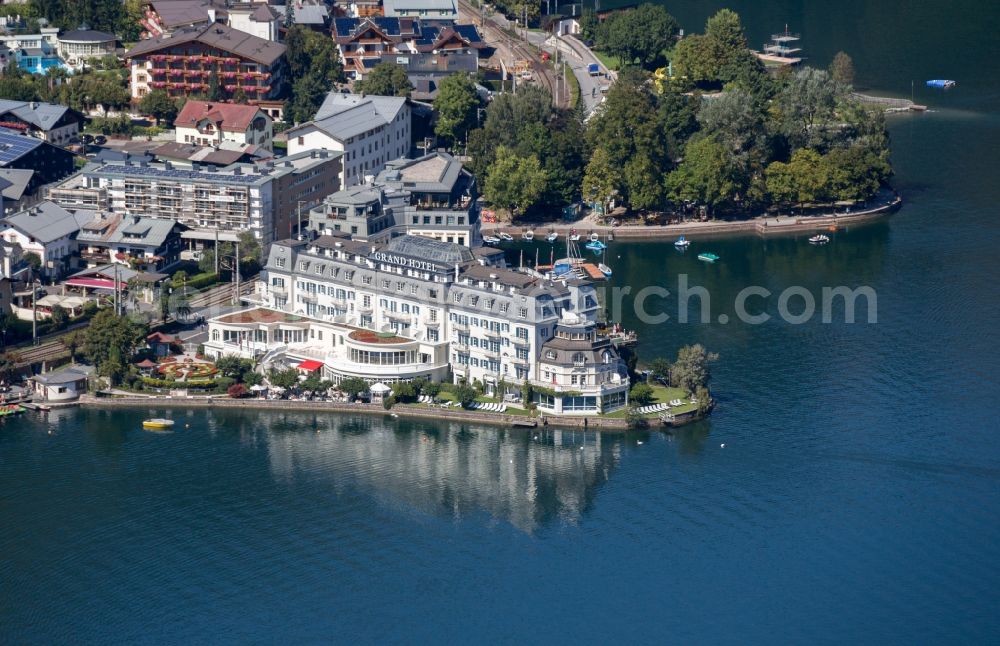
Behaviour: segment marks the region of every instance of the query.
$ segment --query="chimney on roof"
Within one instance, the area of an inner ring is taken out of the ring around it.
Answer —
[[[36,109],[39,107],[39,103],[34,101],[30,103],[31,110],[32,109]]]
[[[164,169],[167,170],[172,170],[173,168],[173,164],[169,161],[164,161]]]

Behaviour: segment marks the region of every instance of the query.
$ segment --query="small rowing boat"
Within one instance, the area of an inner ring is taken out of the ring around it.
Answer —
[[[522,234],[522,239],[526,241],[532,241],[534,237],[534,233],[531,229],[524,231]]]
[[[705,262],[714,263],[721,259],[717,254],[711,253],[702,253],[698,255],[698,259]]]
[[[599,271],[606,277],[612,277],[612,269],[604,263],[599,263],[598,266]]]
[[[956,81],[948,79],[936,79],[932,80],[928,80],[925,84],[929,87],[944,89],[949,89],[954,87],[957,85]]]
[[[599,240],[593,240],[585,245],[587,249],[597,252],[603,252],[606,248],[605,244]]]
[[[169,419],[157,418],[144,420],[141,425],[145,428],[154,429],[168,429],[174,427],[174,421]]]
[[[558,233],[554,231],[552,231],[547,235],[546,240],[550,243],[554,243],[558,238]]]

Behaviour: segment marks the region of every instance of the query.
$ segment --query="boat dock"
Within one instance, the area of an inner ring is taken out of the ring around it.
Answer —
[[[851,94],[852,98],[862,103],[886,106],[886,112],[898,112],[913,111],[922,112],[927,110],[927,106],[914,103],[912,100],[900,98],[880,97],[861,94],[856,92]]]
[[[763,46],[761,52],[754,52],[758,59],[768,64],[777,65],[797,65],[803,61],[802,50],[797,43],[801,39],[800,35],[791,33],[786,24],[784,33],[772,34],[770,43]]]

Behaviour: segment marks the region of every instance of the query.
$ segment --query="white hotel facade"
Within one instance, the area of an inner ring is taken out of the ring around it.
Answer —
[[[348,376],[389,383],[423,377],[438,381],[480,381],[490,393],[519,390],[525,380],[533,384],[537,406],[550,414],[587,414],[617,410],[627,404],[628,374],[611,341],[597,334],[598,297],[592,283],[576,280],[556,281],[506,268],[501,250],[469,247],[406,234],[380,244],[332,235],[306,241],[281,241],[273,244],[255,298],[259,307],[210,319],[206,354],[215,357],[231,354],[257,359],[259,365],[317,370],[336,383]]]

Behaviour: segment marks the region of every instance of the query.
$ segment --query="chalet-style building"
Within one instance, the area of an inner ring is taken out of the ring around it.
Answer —
[[[176,143],[194,144],[204,146],[213,146],[228,142],[246,145],[252,145],[269,150],[272,146],[273,132],[273,121],[259,107],[252,105],[244,105],[195,100],[188,100],[174,121]]]
[[[274,98],[280,92],[284,65],[285,45],[265,40],[221,24],[212,23],[207,25],[179,29],[168,36],[162,36],[141,41],[125,55],[130,64],[132,97],[136,101],[153,89],[163,89],[172,97],[186,96],[206,92],[214,75],[222,88],[229,96],[241,89],[250,100]]]
[[[423,21],[417,18],[399,17],[370,17],[366,18],[338,18],[333,21],[333,37],[337,45],[346,74],[355,79],[362,79],[367,72],[381,62],[386,61],[407,65],[407,55],[431,53],[441,56],[469,57],[473,60],[491,55],[493,50],[487,46],[475,25],[455,25],[448,21]]]
[[[79,135],[83,120],[83,115],[65,106],[41,102],[16,101],[0,99],[0,127],[24,133],[50,143],[64,145]]]
[[[74,172],[74,154],[64,148],[4,127],[0,127],[0,168],[9,169],[31,170],[33,174],[23,194],[30,196],[35,193],[41,185],[56,181]]]
[[[82,225],[76,237],[80,260],[87,267],[97,267],[110,263],[120,263],[147,271],[160,272],[168,270],[178,262],[181,248],[181,233],[186,227],[172,220],[146,217],[136,215],[101,214]]]

